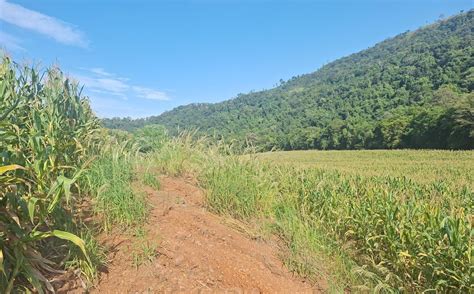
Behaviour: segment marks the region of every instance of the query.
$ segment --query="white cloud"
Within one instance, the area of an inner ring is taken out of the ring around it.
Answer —
[[[79,30],[71,25],[60,20],[26,8],[16,4],[9,3],[3,0],[0,0],[0,19],[6,22],[25,29],[31,30],[49,37],[63,44],[83,47],[87,47],[88,43],[83,33]]]
[[[110,96],[110,95],[119,97],[125,100],[127,100],[127,98],[125,94],[124,93],[116,92],[105,91],[100,89],[94,88],[90,88],[90,92],[92,92],[100,94],[104,94],[108,96]]]
[[[13,36],[4,32],[0,31],[0,47],[11,51],[24,51],[27,49],[23,48],[20,44],[22,42]]]
[[[101,88],[107,91],[116,92],[122,92],[127,90],[131,87],[130,86],[118,79],[110,78],[99,78],[97,79],[93,80],[97,82],[100,87]]]
[[[87,71],[87,73],[77,74],[72,74],[71,76],[80,83],[84,85],[86,90],[92,92],[104,95],[120,97],[125,100],[129,97],[135,97],[153,100],[159,100],[163,101],[171,99],[166,92],[157,90],[151,88],[130,84],[129,79],[117,76],[117,75],[108,72],[102,68],[82,68],[83,71]]]
[[[107,93],[115,96],[119,96],[126,99],[126,94],[130,87],[130,86],[120,80],[112,78],[106,78],[90,76],[79,74],[74,74],[71,76],[79,82],[79,83],[84,85],[86,89],[100,93]]]
[[[102,68],[91,68],[86,70],[89,70],[91,72],[101,76],[107,77],[114,76],[114,75],[106,71]]]
[[[169,98],[165,92],[155,90],[148,88],[136,86],[133,86],[132,89],[136,92],[137,96],[143,98],[153,100],[169,100]]]

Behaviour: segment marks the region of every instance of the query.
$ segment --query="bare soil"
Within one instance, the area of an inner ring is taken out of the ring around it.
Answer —
[[[132,252],[137,244],[133,237],[125,237],[121,235],[109,235],[105,241],[106,246],[111,249],[107,271],[101,274],[100,282],[91,292],[96,293],[320,293],[322,289],[295,276],[286,269],[278,257],[278,248],[273,243],[253,239],[248,235],[225,224],[225,219],[215,215],[206,210],[204,206],[204,192],[191,183],[182,178],[161,178],[161,191],[156,191],[147,187],[145,189],[152,207],[145,229],[146,233],[146,242],[151,243],[156,247],[156,258],[137,267],[133,266]]]

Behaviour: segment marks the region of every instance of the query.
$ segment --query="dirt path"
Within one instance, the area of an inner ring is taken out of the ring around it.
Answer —
[[[321,292],[320,290],[295,277],[285,269],[278,257],[276,248],[262,241],[253,240],[240,232],[223,224],[223,219],[206,211],[203,205],[203,194],[201,190],[181,179],[169,178],[161,178],[162,187],[160,192],[147,188],[149,199],[153,207],[146,227],[148,241],[157,243],[158,254],[155,259],[136,268],[132,266],[133,241],[117,237],[107,241],[108,245],[113,248],[108,273],[103,273],[99,285],[91,292],[100,293],[148,293],[152,292],[165,293],[288,293],[306,293]]]

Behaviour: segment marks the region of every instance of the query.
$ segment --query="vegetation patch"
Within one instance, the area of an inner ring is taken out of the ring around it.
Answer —
[[[108,230],[114,225],[123,225],[127,228],[144,222],[148,210],[145,197],[142,193],[138,193],[133,190],[131,184],[135,177],[135,164],[138,159],[132,154],[122,153],[122,149],[113,149],[102,153],[94,162],[84,175],[84,181],[87,193],[91,195],[94,202],[93,208],[95,212],[103,222],[103,229]]]
[[[161,185],[157,177],[154,173],[149,170],[148,170],[143,173],[142,180],[143,184],[144,184],[151,187],[156,190],[159,190]]]
[[[158,240],[154,240],[150,241],[147,237],[147,233],[143,227],[139,227],[135,229],[135,233],[134,235],[135,239],[132,245],[132,265],[136,268],[143,264],[147,263],[152,262],[158,254]]]

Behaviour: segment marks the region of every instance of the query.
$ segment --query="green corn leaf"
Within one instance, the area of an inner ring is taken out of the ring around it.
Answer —
[[[31,222],[32,223],[34,223],[34,216],[36,203],[39,199],[35,197],[31,197],[28,201],[28,211]]]
[[[80,248],[89,263],[91,263],[85,247],[85,243],[82,239],[75,235],[71,233],[63,231],[57,230],[52,230],[51,235],[64,240],[67,240],[73,243]]]
[[[51,188],[47,196],[48,199],[50,196],[54,196],[51,198],[53,199],[49,205],[48,208],[48,213],[51,213],[59,202],[61,194],[59,178],[58,178]]]
[[[62,175],[60,176],[59,176],[48,194],[48,198],[50,195],[54,195],[53,200],[48,207],[48,212],[52,212],[56,206],[59,202],[61,197],[61,187],[64,191],[64,192],[66,199],[66,200],[68,204],[71,197],[71,191],[70,193],[71,186],[76,180],[76,178],[70,179]]]
[[[62,185],[63,187],[66,198],[66,201],[69,205],[69,201],[71,197],[71,186],[74,182],[75,181],[74,179],[70,179],[63,176],[61,176]]]

